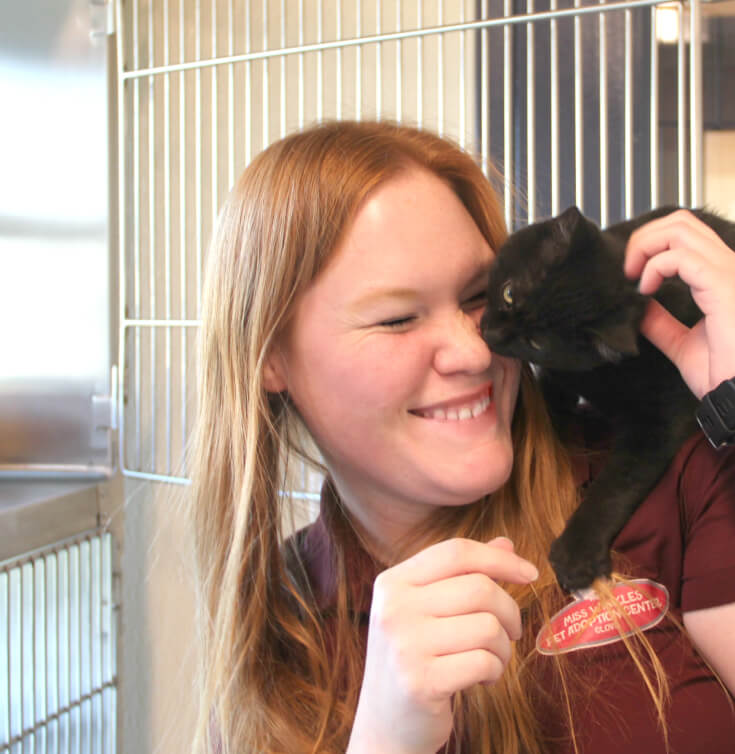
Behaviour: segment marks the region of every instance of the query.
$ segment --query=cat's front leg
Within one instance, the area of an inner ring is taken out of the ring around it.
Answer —
[[[644,434],[637,432],[618,438],[605,466],[583,495],[582,501],[567,523],[563,533],[552,543],[549,559],[560,585],[570,592],[588,587],[597,578],[610,576],[611,570],[610,550],[613,540],[663,474],[677,450],[693,429],[691,421],[687,419],[680,421],[674,420]]]
[[[601,524],[597,515],[598,504],[594,497],[587,496],[570,520],[561,534],[551,545],[549,559],[561,587],[570,592],[588,587],[596,578],[609,576],[612,569],[610,553],[610,546],[616,533],[610,534],[609,527]]]

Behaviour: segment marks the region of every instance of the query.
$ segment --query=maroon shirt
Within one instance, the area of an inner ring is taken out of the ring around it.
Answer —
[[[631,577],[652,579],[669,589],[671,614],[680,621],[683,612],[735,602],[735,448],[716,453],[699,432],[682,447],[662,479],[629,520],[614,542],[614,549],[632,563]],[[599,754],[665,754],[666,750],[652,701],[623,643],[610,644],[567,654],[571,681],[568,685],[579,752]],[[668,708],[669,754],[733,754],[735,750],[735,713],[728,697],[686,637],[671,621],[665,620],[645,632],[668,674],[672,701]],[[554,659],[538,656],[541,681],[534,703],[550,754],[574,752],[567,728],[563,693],[553,668]],[[320,608],[328,611],[334,603],[335,589],[329,528],[322,515],[298,538]],[[354,606],[361,612],[365,639],[374,579],[381,568],[358,545],[348,555],[348,572],[356,575],[351,586]],[[329,484],[322,494],[332,494]]]

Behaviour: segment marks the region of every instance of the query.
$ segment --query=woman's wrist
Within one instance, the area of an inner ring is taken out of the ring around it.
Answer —
[[[704,395],[696,413],[696,418],[702,430],[710,442],[716,449],[735,444],[735,377],[721,383],[717,387]]]
[[[345,754],[383,754],[433,754],[440,746],[424,751],[406,745],[406,738],[402,742],[400,733],[397,729],[385,730],[382,726],[375,724],[374,720],[366,719],[360,715],[360,708],[359,703],[347,748]]]
[[[409,751],[398,746],[395,746],[390,743],[378,742],[373,736],[362,736],[353,729],[353,733],[350,738],[345,754],[374,754],[379,751],[382,754],[416,754],[414,750]],[[434,752],[427,752],[427,754],[434,754]]]

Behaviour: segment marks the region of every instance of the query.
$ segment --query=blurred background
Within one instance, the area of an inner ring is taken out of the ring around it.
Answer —
[[[282,136],[323,119],[398,119],[445,134],[473,152],[486,170],[499,168],[507,224],[511,229],[575,205],[603,226],[662,204],[708,205],[735,220],[735,103],[725,83],[735,75],[735,2],[585,2],[575,0],[27,0],[0,5],[0,610],[0,754],[182,752],[189,746],[196,702],[196,646],[192,556],[180,509],[189,487],[185,455],[195,400],[193,359],[205,252],[218,209],[240,172],[259,151]],[[304,523],[312,517],[321,478],[304,468],[295,483]]]

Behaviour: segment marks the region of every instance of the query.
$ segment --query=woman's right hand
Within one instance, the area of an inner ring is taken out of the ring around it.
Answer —
[[[375,581],[368,634],[366,666],[347,754],[379,751],[383,754],[433,754],[446,742],[452,730],[452,694],[478,683],[494,683],[501,675],[511,655],[511,642],[521,637],[521,619],[517,604],[496,582],[528,583],[537,577],[536,567],[515,554],[510,540],[498,537],[487,544],[467,539],[450,539],[431,546],[380,574]]]

